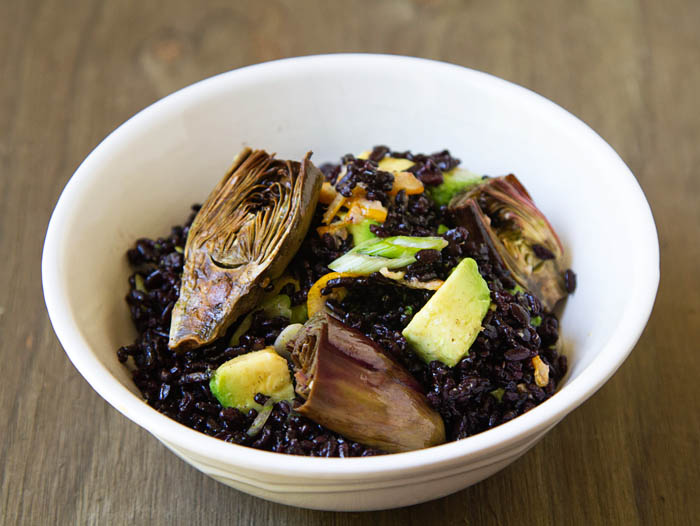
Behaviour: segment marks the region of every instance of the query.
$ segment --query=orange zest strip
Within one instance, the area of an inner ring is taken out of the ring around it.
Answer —
[[[309,318],[316,313],[324,310],[326,299],[335,299],[340,302],[347,294],[347,289],[343,288],[336,288],[329,296],[322,296],[321,291],[331,279],[346,277],[356,277],[358,274],[350,273],[344,273],[332,272],[322,276],[313,284],[308,293],[307,298],[307,310]]]

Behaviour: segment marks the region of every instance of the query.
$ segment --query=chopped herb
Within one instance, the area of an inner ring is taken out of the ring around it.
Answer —
[[[140,274],[136,273],[134,276],[135,289],[139,291],[144,293],[147,292],[145,285],[144,277]]]
[[[490,392],[491,395],[499,401],[497,402],[501,402],[505,391],[503,388],[498,388]]]

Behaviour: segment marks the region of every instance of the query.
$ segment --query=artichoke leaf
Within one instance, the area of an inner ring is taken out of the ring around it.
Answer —
[[[310,152],[299,162],[278,160],[265,151],[246,148],[236,158],[231,168],[211,193],[198,213],[190,229],[184,253],[185,261],[179,297],[173,309],[170,331],[169,348],[192,349],[209,343],[222,335],[233,322],[256,305],[264,294],[262,285],[280,276],[298,249],[309,227],[315,209],[323,178],[322,174],[310,161]]]
[[[456,221],[466,227],[477,242],[485,244],[491,256],[509,270],[517,283],[525,289],[531,291],[537,295],[546,309],[551,311],[559,300],[567,295],[564,279],[564,250],[556,233],[546,218],[536,206],[527,191],[516,177],[512,175],[490,179],[473,189],[452,199],[449,209]]]
[[[442,418],[430,405],[419,384],[408,372],[386,355],[377,344],[358,331],[346,326],[326,312],[320,312],[312,317],[297,334],[290,346],[295,371],[296,391],[306,401],[296,409],[301,414],[348,438],[388,452],[410,451],[439,444],[445,442],[445,430]]]

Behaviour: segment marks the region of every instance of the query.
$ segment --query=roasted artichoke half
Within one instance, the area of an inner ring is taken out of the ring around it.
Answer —
[[[503,177],[492,178],[469,191],[453,198],[449,205],[449,210],[456,222],[467,228],[477,242],[484,243],[493,259],[502,263],[511,273],[516,282],[525,289],[534,292],[547,310],[552,310],[557,302],[568,295],[564,279],[564,250],[556,233],[546,218],[534,203],[531,197],[517,178],[513,174]]]
[[[442,418],[430,405],[417,381],[403,368],[386,355],[377,344],[358,331],[346,326],[326,312],[320,312],[313,316],[299,332],[291,344],[296,383],[296,392],[306,401],[295,410],[316,422],[348,438],[388,452],[403,452],[436,445],[445,442],[445,430]]]
[[[232,322],[255,306],[263,294],[263,287],[281,274],[297,251],[308,230],[315,209],[323,178],[322,174],[310,161],[310,152],[299,162],[279,160],[264,151],[245,148],[236,158],[231,168],[209,196],[195,218],[188,235],[185,251],[185,262],[179,298],[173,308],[169,344],[169,348],[190,349],[207,344],[221,336]]]

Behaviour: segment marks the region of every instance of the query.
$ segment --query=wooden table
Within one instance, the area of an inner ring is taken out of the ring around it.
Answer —
[[[451,0],[333,1],[72,1],[6,0],[0,3],[0,344],[2,371],[0,375],[0,516],[3,524],[251,524],[347,525],[618,524],[698,524],[700,520],[700,342],[700,3],[692,1],[483,2]],[[243,65],[288,56],[343,51],[390,52],[444,60],[487,71],[533,89],[580,116],[612,144],[639,179],[655,215],[661,241],[662,281],[650,323],[632,355],[612,380],[520,460],[488,480],[449,497],[410,508],[369,514],[313,512],[265,502],[220,485],[177,459],[147,433],[106,404],[75,371],[56,340],[45,311],[40,280],[41,247],[49,216],[60,192],[78,164],[103,137],[132,114],[166,94],[202,78]]]

